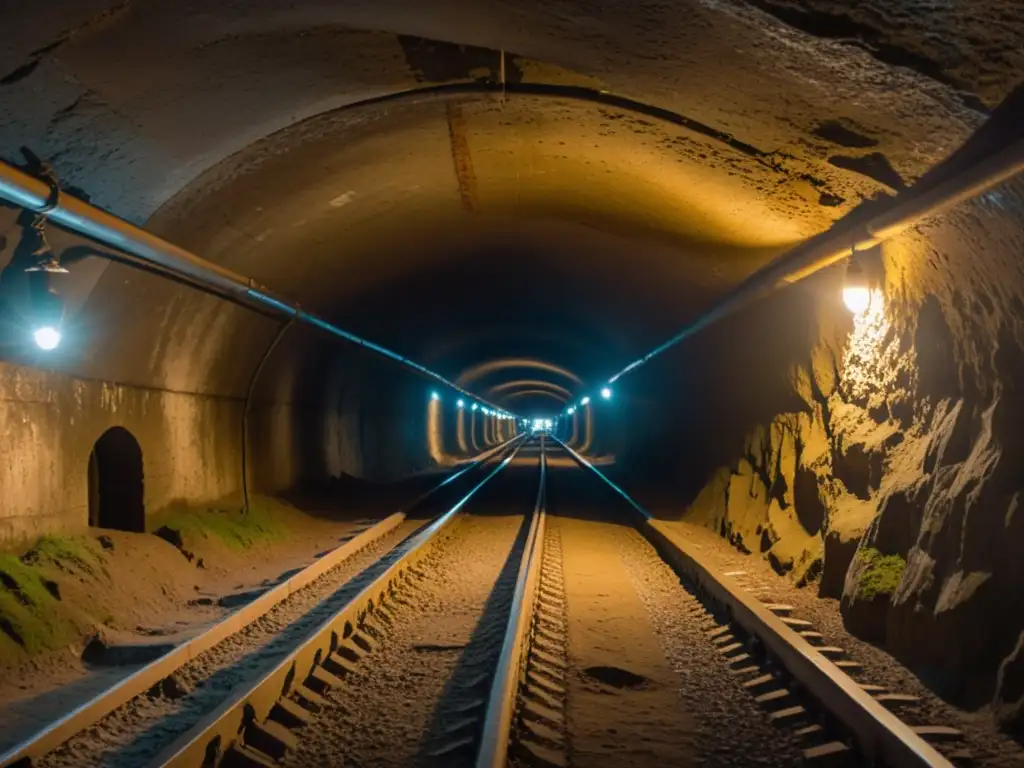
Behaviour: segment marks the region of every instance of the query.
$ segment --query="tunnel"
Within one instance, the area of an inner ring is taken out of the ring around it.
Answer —
[[[55,0],[0,9],[0,387],[4,462],[0,462],[0,679],[89,638],[138,654],[139,637],[179,637],[155,601],[175,600],[209,623],[223,598],[203,591],[217,572],[287,564],[274,548],[301,513],[309,547],[340,508],[409,513],[431,484],[456,476],[428,505],[514,449],[507,471],[532,488],[543,461],[551,511],[564,507],[564,568],[572,566],[570,533],[588,508],[603,527],[637,516],[705,553],[721,551],[722,573],[755,573],[783,596],[766,605],[797,605],[840,637],[927,702],[922,728],[941,715],[961,729],[978,766],[1010,766],[1024,759],[1024,512],[1020,512],[1024,378],[1024,183],[1019,176],[1024,136],[1024,12],[998,0],[932,5],[900,0],[679,0],[675,2],[295,2]],[[70,609],[78,590],[120,569],[135,576],[122,608]],[[468,504],[533,508],[533,496],[500,474]],[[586,684],[639,696],[658,675],[610,672],[595,661]],[[595,537],[593,553],[624,584],[645,556]],[[42,676],[35,690],[43,705],[64,678]],[[212,509],[232,522],[203,529]]]
[[[91,526],[137,532],[145,531],[144,488],[144,474],[143,457],[138,443],[129,431],[121,427],[112,427],[100,436],[89,456],[89,522]]]

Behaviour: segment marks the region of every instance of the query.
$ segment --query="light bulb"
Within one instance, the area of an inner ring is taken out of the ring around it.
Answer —
[[[35,330],[33,334],[33,338],[37,346],[43,350],[49,351],[54,349],[60,344],[61,338],[60,330],[52,326],[44,326]]]
[[[871,301],[871,294],[869,289],[864,286],[853,285],[843,287],[843,300],[845,305],[850,312],[856,315],[862,315],[869,309]]]
[[[844,303],[849,311],[856,315],[862,315],[869,309],[871,301],[870,285],[866,275],[856,259],[852,258],[847,267],[842,295]]]

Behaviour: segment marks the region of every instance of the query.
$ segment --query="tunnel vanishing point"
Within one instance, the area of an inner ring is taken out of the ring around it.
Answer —
[[[1009,735],[1024,735],[1024,201],[1024,10],[1003,0],[931,5],[901,0],[679,0],[675,2],[261,1],[55,0],[0,9],[0,312],[0,436],[0,542],[14,552],[42,536],[86,534],[91,527],[144,533],[171,505],[248,504],[248,498],[349,477],[384,484],[459,465],[543,420],[660,518],[700,524],[820,598],[837,600],[848,631],[883,648],[955,706],[988,712]]]

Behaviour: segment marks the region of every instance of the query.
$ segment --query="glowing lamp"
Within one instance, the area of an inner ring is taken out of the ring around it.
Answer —
[[[33,340],[40,349],[47,351],[53,350],[60,344],[61,338],[61,333],[55,326],[43,326],[36,329],[33,333]]]
[[[585,396],[580,402],[580,406],[585,406],[589,404],[590,400],[589,396]]]
[[[856,261],[851,261],[847,269],[842,295],[844,303],[848,310],[855,315],[862,315],[869,309],[871,302],[871,293],[867,277],[860,266]]]
[[[608,387],[603,387],[600,393],[602,398],[606,400],[610,399],[612,395],[612,390]]]
[[[457,408],[461,409],[464,408],[464,402],[462,399],[458,399],[456,403]]]
[[[431,392],[431,400],[436,401],[440,399],[439,395],[436,391],[432,391],[434,392]]]
[[[471,407],[471,410],[475,411],[478,410],[478,406],[479,407],[477,403],[473,403]]]

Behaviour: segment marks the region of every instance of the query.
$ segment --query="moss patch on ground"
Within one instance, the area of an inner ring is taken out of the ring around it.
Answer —
[[[117,631],[131,631],[141,624],[147,626],[166,609],[174,610],[191,598],[201,578],[196,575],[195,566],[211,570],[213,580],[239,563],[268,554],[300,530],[309,530],[309,516],[288,504],[269,497],[255,497],[249,514],[242,514],[231,500],[203,507],[182,504],[169,509],[149,521],[151,529],[182,552],[193,565],[188,567],[179,556],[152,535],[97,531],[82,535],[53,535],[41,537],[30,547],[0,551],[0,664],[9,668],[43,654],[77,646],[105,625]]]
[[[278,542],[286,539],[291,529],[289,523],[292,516],[300,513],[294,508],[277,500],[257,496],[252,500],[248,514],[231,507],[197,507],[181,505],[172,506],[159,519],[159,527],[178,533],[182,546],[190,550],[200,548],[205,541],[220,544],[233,551],[240,552],[248,550],[259,544]]]
[[[868,547],[861,550],[858,554],[862,567],[858,588],[858,597],[869,601],[881,595],[890,595],[897,589],[906,566],[906,560],[898,555],[884,555],[879,549]]]
[[[0,655],[6,658],[24,653],[29,655],[66,646],[80,637],[82,629],[68,613],[60,609],[60,589],[54,578],[58,573],[76,574],[98,579],[108,578],[103,562],[102,548],[93,540],[87,537],[47,536],[40,539],[31,549],[20,555],[8,553],[0,554]]]

